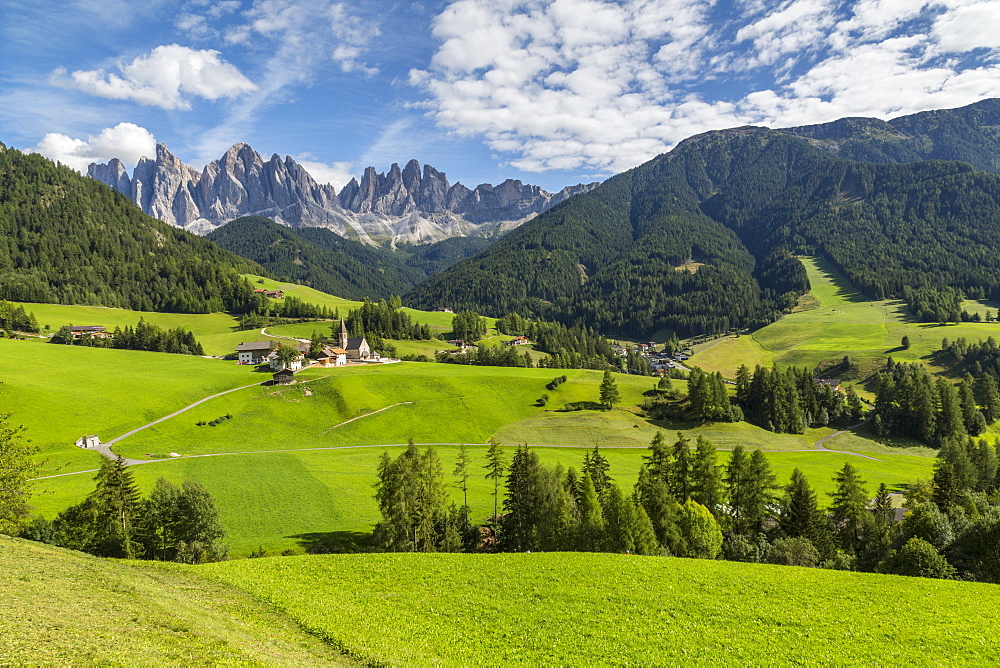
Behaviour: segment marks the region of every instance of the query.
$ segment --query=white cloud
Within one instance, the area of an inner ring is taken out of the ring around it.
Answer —
[[[255,90],[256,86],[232,65],[220,59],[218,50],[197,50],[173,44],[155,47],[148,55],[138,56],[130,63],[117,66],[121,74],[107,73],[102,69],[73,71],[67,80],[64,68],[54,72],[54,81],[100,97],[135,101],[140,104],[170,109],[191,109],[189,97],[194,96],[215,100],[225,97],[230,98]]]
[[[357,178],[355,165],[351,162],[337,162],[329,164],[318,161],[309,152],[292,157],[319,183],[333,185],[338,191],[353,178]]]
[[[244,22],[230,25],[224,33],[226,42],[243,45],[266,53],[267,49],[274,49],[263,57],[262,73],[257,79],[257,94],[233,109],[223,123],[202,136],[198,147],[199,157],[207,162],[232,144],[245,138],[246,129],[260,107],[282,100],[292,86],[310,83],[317,72],[333,63],[343,72],[358,72],[367,76],[378,71],[364,62],[363,57],[372,41],[379,36],[378,27],[365,22],[350,12],[345,4],[328,0],[255,0],[252,7],[240,15]]]
[[[90,162],[105,162],[113,158],[118,158],[128,165],[134,166],[142,156],[154,156],[156,142],[154,136],[146,129],[131,123],[122,122],[112,128],[108,128],[83,140],[59,133],[47,133],[37,145],[29,150],[85,173]]]
[[[717,0],[454,0],[434,19],[432,31],[439,45],[428,67],[410,72],[410,83],[426,92],[428,113],[441,126],[460,135],[480,137],[522,170],[591,169],[606,173],[624,170],[668,149],[686,136],[711,129],[750,123],[782,126],[829,121],[847,115],[891,116],[939,107],[957,106],[1000,94],[1000,33],[995,30],[1000,0],[788,0],[779,5],[753,0],[738,2],[741,14],[711,25]]]

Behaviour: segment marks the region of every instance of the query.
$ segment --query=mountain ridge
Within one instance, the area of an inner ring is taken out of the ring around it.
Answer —
[[[155,158],[141,158],[130,176],[121,160],[90,164],[87,175],[130,197],[146,214],[201,235],[237,218],[249,215],[266,217],[290,227],[325,227],[343,237],[374,245],[386,242],[428,243],[457,236],[496,236],[574,195],[596,187],[597,183],[572,185],[552,194],[536,186],[509,179],[497,185],[481,184],[471,189],[458,182],[452,185],[443,171],[411,159],[402,169],[395,162],[387,172],[378,173],[373,166],[365,169],[360,181],[353,177],[338,193],[332,185],[317,183],[305,168],[287,155],[283,160],[275,153],[267,162],[248,143],[235,143],[221,158],[206,165],[200,172],[183,163],[163,144],[157,144]]]

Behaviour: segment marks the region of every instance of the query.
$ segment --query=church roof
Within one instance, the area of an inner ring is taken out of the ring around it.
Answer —
[[[347,350],[356,350],[360,348],[363,342],[367,345],[366,339],[363,337],[356,337],[352,338],[347,338]]]

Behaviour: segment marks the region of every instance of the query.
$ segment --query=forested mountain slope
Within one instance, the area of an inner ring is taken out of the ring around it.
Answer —
[[[912,162],[931,159],[964,161],[981,170],[1000,173],[1000,99],[989,99],[956,109],[926,111],[896,118],[887,122],[873,118],[847,118],[829,123],[785,129],[781,131],[809,138],[819,147],[849,159],[868,162]]]
[[[205,312],[242,309],[256,303],[251,288],[238,274],[262,272],[257,264],[234,255],[198,237],[146,216],[128,199],[97,182],[35,154],[25,154],[0,144],[0,299],[35,302],[100,305],[147,311]]]
[[[227,223],[208,234],[206,238],[227,250],[256,262],[276,276],[349,299],[380,299],[402,294],[430,275],[487,247],[491,239],[458,237],[434,243],[415,246],[404,243],[395,250],[374,247],[342,237],[328,229],[304,227],[294,230],[259,216],[246,216]]]
[[[663,327],[687,334],[763,324],[777,317],[807,286],[806,276],[791,253],[816,253],[829,259],[863,292],[874,299],[901,295],[904,286],[957,286],[972,296],[997,296],[1000,234],[1000,176],[976,171],[964,163],[871,164],[844,160],[800,137],[761,128],[747,127],[707,133],[686,140],[669,153],[611,179],[589,193],[572,198],[517,229],[479,255],[427,280],[411,293],[409,302],[421,307],[479,308],[492,316],[514,311],[585,323],[606,332],[644,337]]]

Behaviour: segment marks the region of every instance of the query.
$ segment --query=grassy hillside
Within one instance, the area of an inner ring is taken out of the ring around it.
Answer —
[[[862,373],[889,355],[898,361],[923,362],[938,371],[932,364],[931,353],[940,348],[943,337],[953,340],[962,337],[974,341],[1000,335],[1000,323],[965,323],[945,325],[911,322],[904,303],[896,300],[867,301],[855,292],[849,283],[826,263],[814,258],[803,258],[817,308],[792,313],[750,335],[724,339],[708,346],[691,361],[707,370],[720,371],[731,378],[741,363],[769,365],[773,364],[814,366],[819,363],[837,361],[850,354]],[[966,310],[985,311],[987,304],[967,301]],[[906,351],[899,346],[903,336],[910,338],[911,346]],[[988,306],[996,312],[996,305]]]
[[[0,536],[0,614],[4,618],[0,662],[15,664],[209,664],[326,665],[346,663],[345,655],[371,665],[537,665],[721,663],[738,665],[823,663],[983,665],[995,660],[995,630],[1000,621],[1000,589],[994,585],[727,562],[601,554],[550,553],[489,555],[417,554],[328,555],[244,560],[197,566],[162,565],[108,560]]]
[[[181,355],[57,345],[0,339],[0,404],[5,412],[13,413],[13,421],[28,426],[27,435],[41,450],[45,474],[93,468],[99,464],[99,454],[74,447],[74,440],[86,434],[96,434],[106,441],[211,394],[259,381],[260,377],[232,363]]]
[[[147,492],[160,475],[180,483],[189,477],[203,483],[217,497],[235,554],[243,556],[261,544],[270,552],[308,547],[311,542],[344,539],[342,532],[369,531],[379,518],[371,495],[377,460],[386,445],[407,443],[483,443],[494,434],[506,443],[559,446],[541,450],[544,461],[579,467],[586,449],[598,445],[607,450],[615,478],[626,487],[633,485],[645,448],[658,427],[684,426],[692,439],[702,432],[723,449],[738,443],[771,451],[770,457],[782,485],[796,465],[804,469],[819,491],[829,491],[833,472],[849,460],[860,468],[872,487],[883,481],[895,487],[929,475],[932,459],[897,453],[862,438],[849,444],[852,450],[869,451],[880,461],[811,450],[815,441],[833,430],[814,430],[803,436],[775,435],[748,425],[654,425],[625,407],[638,404],[652,379],[617,375],[624,405],[613,411],[558,411],[567,402],[595,400],[602,375],[593,371],[567,370],[568,381],[552,392],[546,408],[534,405],[556,371],[405,363],[383,366],[305,371],[301,383],[286,387],[251,387],[219,397],[119,442],[116,451],[133,458],[184,456],[134,468],[136,478]],[[3,397],[17,421],[27,424],[29,437],[42,446],[48,474],[96,469],[99,455],[73,447],[72,441],[86,433],[98,433],[105,441],[216,392],[256,382],[260,376],[231,363],[181,356],[0,341],[6,359],[24,358],[25,364],[4,369]],[[47,517],[80,500],[94,487],[91,473],[40,480],[33,506]],[[484,478],[475,477],[469,499],[477,518],[486,518],[492,506],[491,489]],[[447,472],[453,465],[458,445],[438,446]],[[484,446],[472,447],[473,471],[481,470]],[[214,427],[195,424],[227,414],[234,418]],[[107,378],[128,378],[128,383],[108,382]],[[827,446],[839,448],[840,436]]]
[[[688,664],[779,665],[809,663],[916,664],[981,664],[995,661],[996,629],[1000,621],[1000,588],[991,585],[713,561],[591,554],[427,555],[382,554],[245,560],[197,567],[197,572],[238,586],[277,606],[307,629],[366,661],[395,665],[484,665]]]
[[[201,578],[192,570],[113,561],[0,535],[0,618],[4,619],[0,642],[0,665],[206,665],[213,664],[308,665],[345,663],[342,656],[274,608],[231,586]]]

